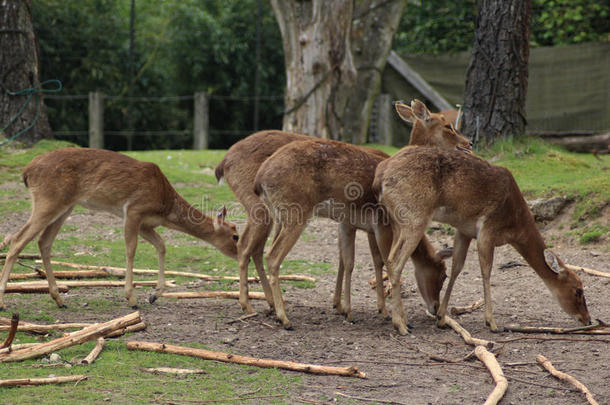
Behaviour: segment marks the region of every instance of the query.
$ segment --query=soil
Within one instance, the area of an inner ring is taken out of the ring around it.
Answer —
[[[373,272],[366,236],[360,232],[357,237],[356,260],[352,296],[354,323],[347,322],[330,307],[336,277],[334,272],[319,276],[314,289],[297,288],[286,281],[283,285],[288,314],[294,326],[294,330],[284,330],[271,315],[264,315],[268,305],[263,301],[252,302],[259,315],[242,321],[234,321],[243,315],[238,302],[230,300],[158,300],[153,306],[146,303],[150,290],[136,289],[142,315],[148,326],[146,330],[132,335],[130,339],[185,345],[202,344],[212,349],[256,357],[337,366],[357,365],[367,375],[367,379],[301,374],[302,383],[287,388],[291,395],[286,403],[368,403],[423,404],[482,404],[495,386],[488,371],[477,358],[460,361],[473,350],[453,330],[437,328],[433,319],[429,318],[415,285],[411,262],[403,270],[404,286],[402,295],[412,333],[407,336],[398,336],[390,321],[385,320],[376,312],[375,294],[368,284]],[[542,353],[560,370],[572,375],[588,387],[600,404],[610,404],[610,336],[558,335],[507,333],[491,333],[483,321],[483,309],[456,318],[473,336],[495,341],[494,352],[509,382],[509,388],[501,404],[586,404],[584,396],[567,385],[555,379],[537,365],[536,356]],[[505,246],[496,249],[492,281],[495,318],[499,326],[514,323],[529,326],[575,327],[579,325],[562,311],[541,280],[513,249]],[[562,238],[561,219],[542,227],[545,238],[553,241],[553,250],[568,263],[609,272],[610,253],[604,244],[580,246],[568,238]],[[314,219],[306,230],[308,237],[300,239],[288,258],[328,262],[337,267],[336,224],[324,219]],[[473,243],[464,270],[457,281],[450,305],[468,305],[482,298],[482,285],[476,252]],[[580,273],[591,316],[595,319],[610,320],[609,279]],[[94,232],[93,224],[114,221],[120,227],[120,220],[103,214],[73,214],[68,223],[77,226],[77,232]],[[59,310],[53,314],[60,321],[107,321],[109,313],[98,313],[85,307],[77,313]],[[121,295],[107,290],[75,289],[66,298],[67,305],[81,305],[97,295],[114,299]],[[0,230],[0,234],[15,231],[28,218],[26,213],[4,215]],[[452,244],[451,236],[440,229],[429,236],[437,248]],[[433,361],[430,354],[457,361],[453,363]],[[125,303],[124,309],[112,315],[120,316],[132,311]]]

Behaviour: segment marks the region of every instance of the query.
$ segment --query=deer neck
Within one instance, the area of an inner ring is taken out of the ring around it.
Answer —
[[[547,286],[552,287],[556,285],[557,278],[557,274],[550,268],[546,262],[544,253],[546,246],[542,237],[538,231],[532,218],[531,222],[531,225],[525,230],[519,239],[519,241],[511,243],[515,248],[545,283]]]
[[[196,208],[191,205],[176,193],[171,209],[165,218],[165,226],[169,228],[174,229],[206,241],[210,240],[214,230],[213,219],[207,216]]]

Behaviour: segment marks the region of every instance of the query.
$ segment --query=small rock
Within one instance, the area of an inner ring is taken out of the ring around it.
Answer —
[[[563,197],[556,196],[548,199],[537,199],[526,201],[536,221],[547,221],[555,219],[562,209],[566,206],[569,201],[567,198]]]
[[[61,359],[60,355],[56,353],[52,353],[49,359],[51,363],[56,363],[61,361]]]
[[[232,336],[234,337],[230,337],[224,338],[222,339],[222,343],[231,346],[235,345],[234,344],[238,339],[238,337]]]

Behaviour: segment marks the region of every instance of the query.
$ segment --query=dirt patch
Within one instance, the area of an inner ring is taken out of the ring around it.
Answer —
[[[472,350],[453,331],[439,329],[425,313],[424,305],[415,287],[411,262],[404,270],[405,282],[403,300],[413,332],[410,336],[398,336],[390,323],[376,313],[375,294],[367,282],[373,273],[366,235],[358,233],[352,302],[355,323],[348,323],[330,307],[335,279],[334,271],[319,277],[314,289],[302,289],[284,282],[288,315],[295,329],[287,332],[270,316],[264,315],[266,303],[259,301],[252,303],[260,315],[243,321],[228,323],[243,315],[237,301],[219,300],[171,301],[162,299],[153,305],[145,302],[150,290],[136,289],[143,317],[148,324],[147,330],[133,335],[135,339],[186,345],[196,343],[217,350],[252,356],[329,365],[356,365],[367,374],[368,379],[303,375],[302,383],[288,388],[293,397],[288,403],[299,403],[298,397],[321,402],[357,403],[388,402],[411,404],[461,404],[482,403],[494,387],[487,370],[476,360],[452,364],[433,362],[428,354],[459,360]],[[586,403],[582,395],[550,377],[536,365],[536,355],[543,354],[561,370],[575,376],[592,391],[599,403],[610,403],[610,335],[596,340],[580,336],[570,337],[581,341],[535,339],[550,336],[509,333],[492,334],[484,324],[482,309],[474,313],[461,316],[458,321],[475,336],[499,342],[495,349],[510,386],[502,404],[565,404]],[[502,269],[503,263],[524,264],[524,260],[510,247],[496,248],[492,286],[496,320],[500,326],[511,323],[534,326],[578,326],[561,309],[532,269],[524,265]],[[298,242],[288,258],[331,263],[337,267],[336,225],[328,220],[315,219],[307,229],[307,237]],[[67,305],[84,307],[78,312],[55,310],[53,316],[62,321],[102,321],[131,312],[127,305],[116,313],[100,313],[86,307],[86,303],[93,298],[121,299],[121,291],[74,289],[66,299]],[[609,271],[610,253],[601,245],[582,247],[557,237],[553,242],[555,251],[568,263]],[[466,305],[482,298],[482,283],[474,245],[470,250],[465,268],[457,281],[451,305]],[[610,320],[608,291],[610,280],[581,274],[592,318]],[[120,226],[120,220],[101,214],[74,214],[67,223],[78,227],[78,232],[94,232],[96,224]],[[13,232],[28,218],[26,213],[5,216],[0,227],[0,233]],[[451,236],[437,230],[430,237],[436,246],[451,245]],[[549,225],[545,225],[545,236],[561,234]],[[353,397],[370,399],[363,402],[341,396],[337,392]],[[123,238],[114,233],[108,237]]]

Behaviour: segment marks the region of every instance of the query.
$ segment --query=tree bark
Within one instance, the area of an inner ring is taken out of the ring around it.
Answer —
[[[528,79],[529,37],[530,32],[531,0],[510,0],[504,1],[482,0],[475,28],[475,37],[471,59],[467,72],[464,105],[463,133],[470,138],[489,144],[497,139],[524,135],[526,122],[525,103]]]
[[[0,136],[10,138],[32,125],[34,126],[19,136],[19,140],[30,145],[43,138],[51,138],[51,131],[41,93],[34,94],[21,113],[20,111],[28,99],[28,95],[13,95],[9,94],[36,87],[40,84],[39,75],[39,63],[38,46],[32,23],[32,0],[8,0],[0,2]]]
[[[366,0],[355,2],[344,0],[331,1],[317,0],[270,0],[282,34],[287,80],[283,130],[325,138],[360,143],[366,142],[371,110],[380,87],[381,75],[391,48],[391,43],[405,5],[405,0]]]
[[[391,50],[392,41],[397,29],[406,4],[405,0],[391,0],[387,1],[375,0],[363,0],[356,3],[351,31],[351,50],[357,73],[356,83],[349,93],[344,119],[344,134],[341,140],[357,144],[366,143],[373,104],[380,91],[382,74]]]
[[[347,99],[348,89],[355,84],[356,73],[350,48],[350,35],[353,12],[353,2],[349,0],[326,1],[322,0],[270,0],[281,32],[284,52],[286,73],[285,111],[283,121],[283,130],[293,132],[302,133],[327,139],[343,139],[343,117]]]

